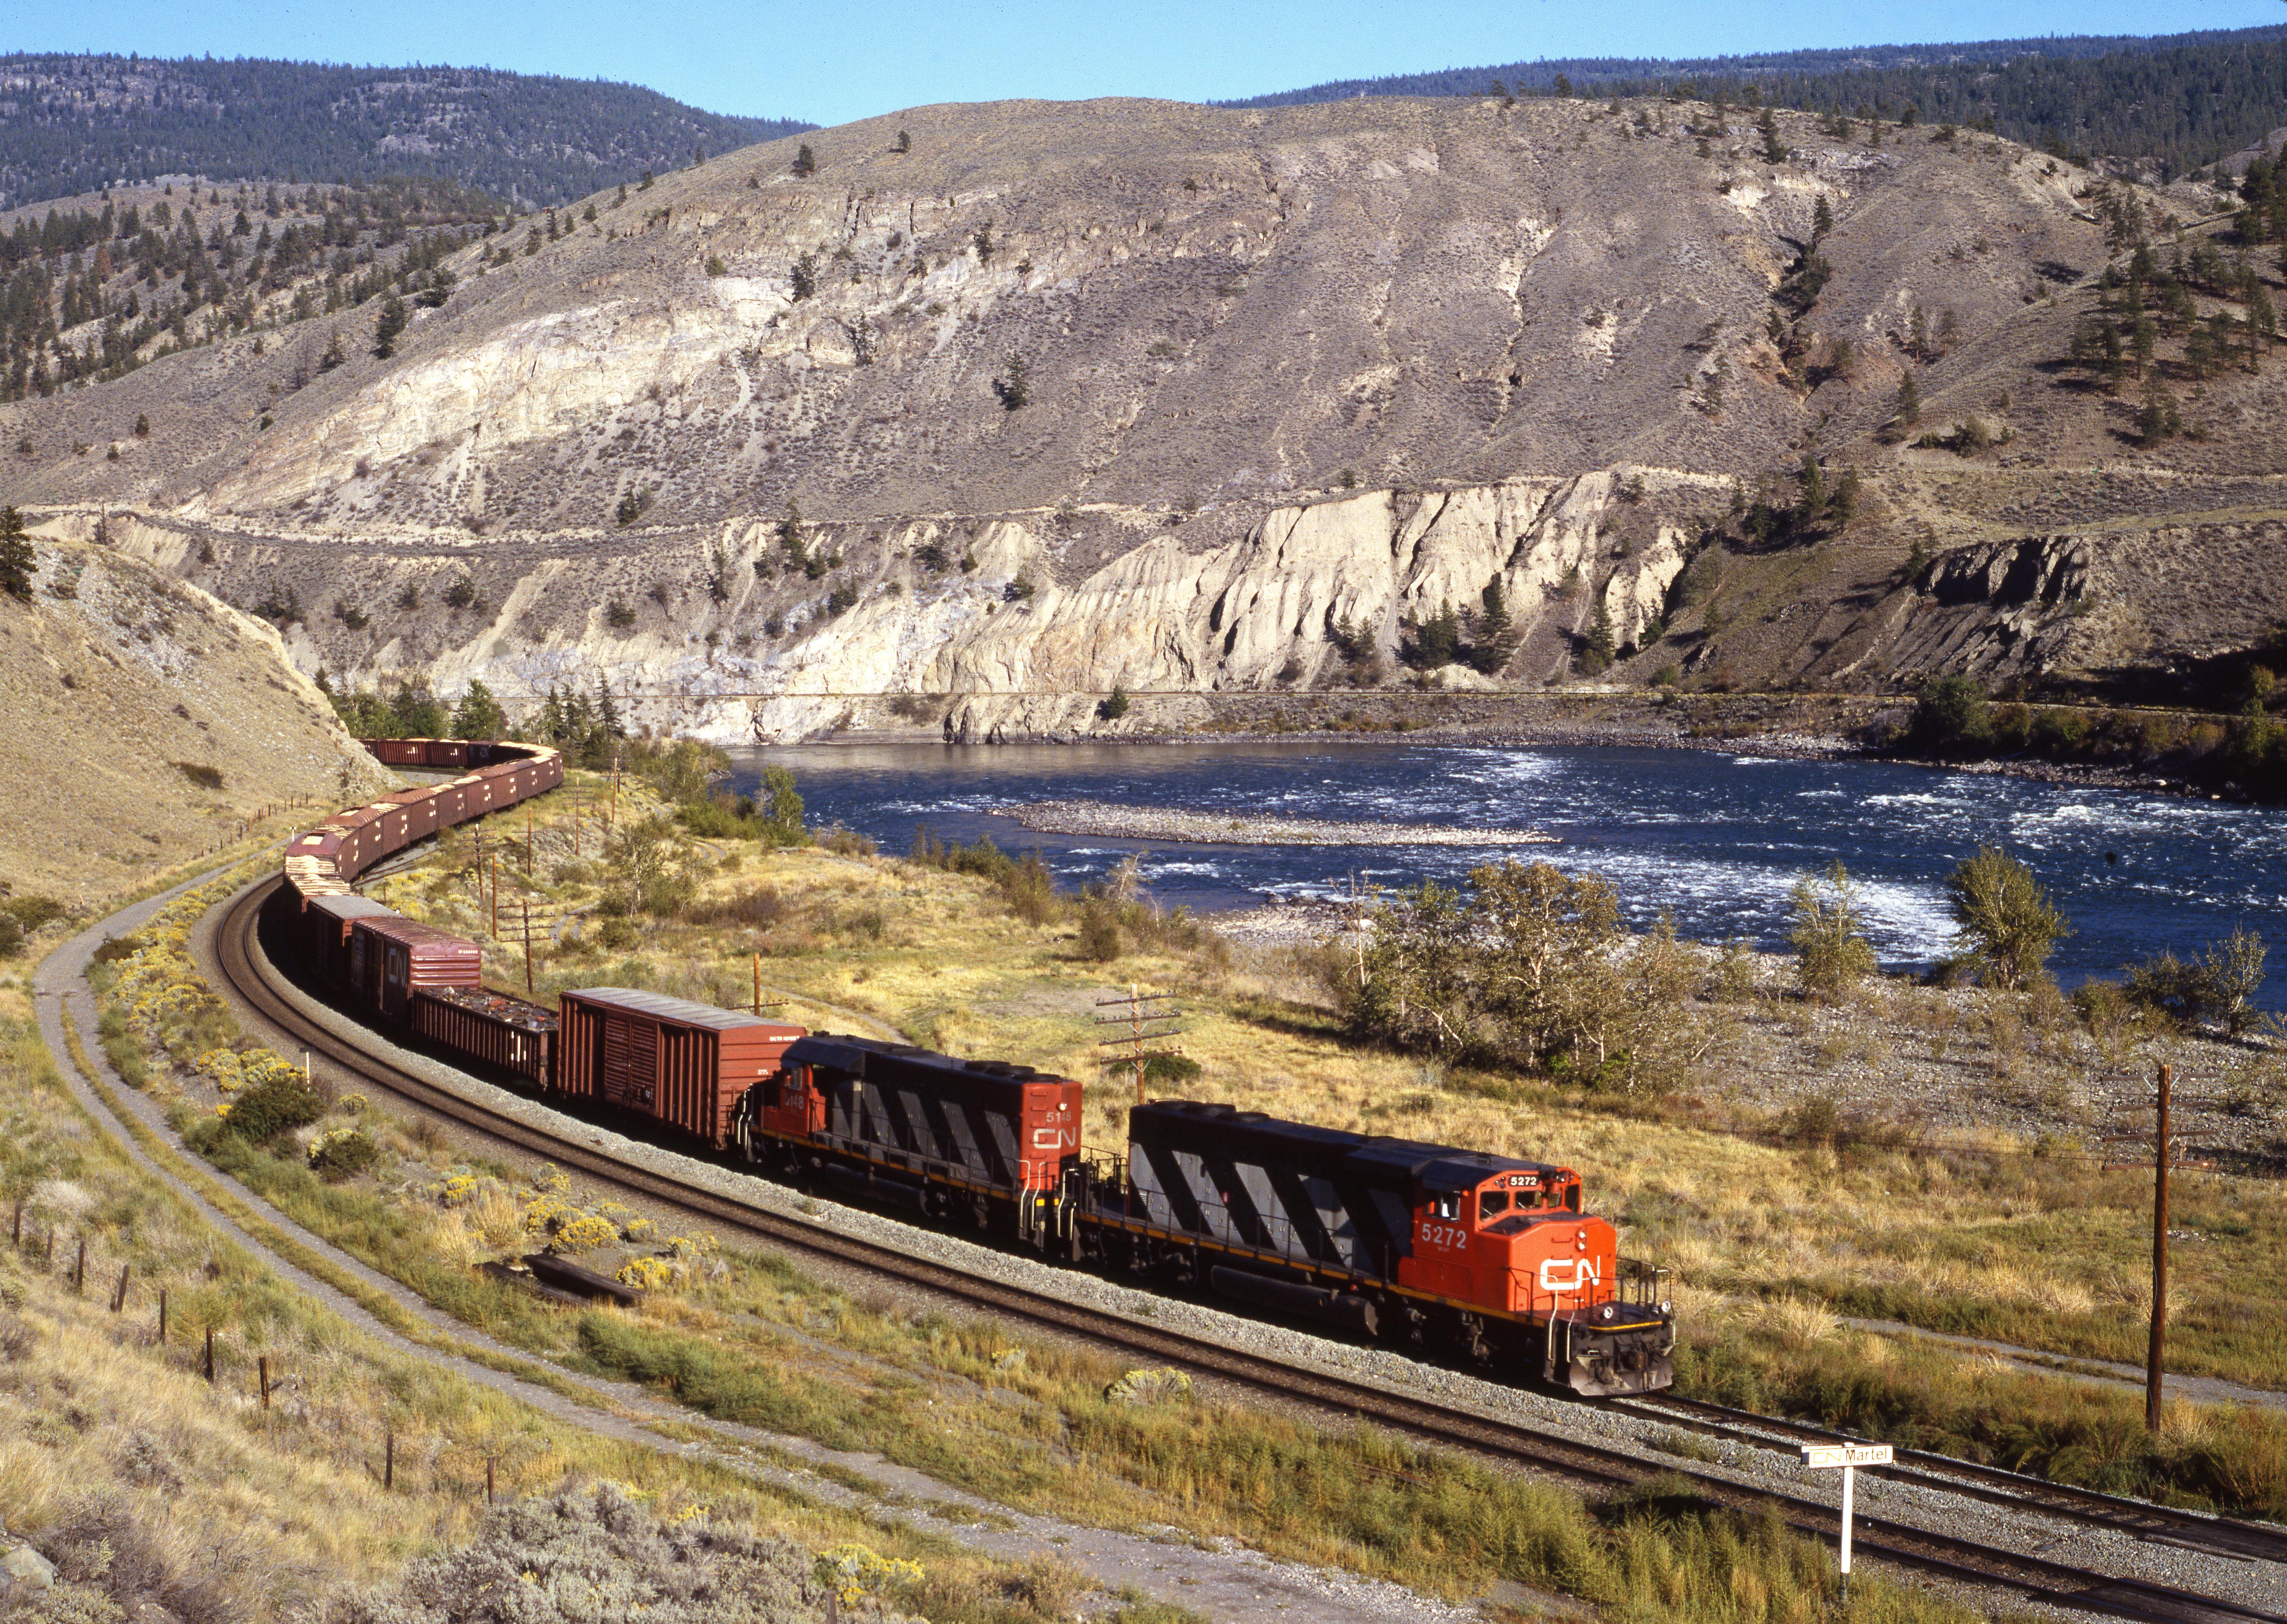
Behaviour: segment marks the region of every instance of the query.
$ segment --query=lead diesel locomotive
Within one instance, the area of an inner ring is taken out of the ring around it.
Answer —
[[[902,1045],[827,1034],[645,992],[598,987],[564,994],[553,1010],[481,987],[476,947],[347,893],[359,870],[431,831],[542,792],[561,780],[561,761],[534,746],[492,745],[490,770],[342,814],[291,845],[272,936],[302,978],[360,1015],[503,1079],[645,1120],[803,1187],[905,1209],[933,1223],[971,1228],[1056,1260],[1173,1291],[1202,1292],[1372,1337],[1463,1356],[1495,1375],[1602,1397],[1669,1387],[1675,1329],[1663,1271],[1619,1256],[1612,1224],[1584,1211],[1580,1176],[1571,1168],[1467,1150],[1319,1128],[1221,1105],[1168,1100],[1131,1107],[1124,1155],[1090,1153],[1080,1143],[1082,1084],[1010,1063],[959,1058]],[[385,761],[455,767],[472,764],[447,741],[374,741],[368,745]]]

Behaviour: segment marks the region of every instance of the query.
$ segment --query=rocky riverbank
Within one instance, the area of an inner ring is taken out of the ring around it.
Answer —
[[[1468,828],[1448,826],[1299,820],[1130,807],[1089,801],[1039,802],[1017,808],[1010,813],[1024,828],[1041,832],[1178,843],[1234,845],[1363,846],[1391,845],[1499,846],[1557,844],[1557,837],[1537,829]]]

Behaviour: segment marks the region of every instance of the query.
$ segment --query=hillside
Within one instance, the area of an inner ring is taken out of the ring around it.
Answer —
[[[274,631],[197,590],[123,558],[111,548],[41,537],[33,603],[0,595],[0,875],[20,892],[51,895],[77,907],[123,892],[153,872],[204,849],[256,809],[301,795],[328,806],[383,787],[386,777],[341,729],[315,688],[289,667]]]
[[[1446,99],[1236,111],[1139,101],[934,107],[815,133],[809,175],[786,139],[566,211],[566,235],[461,248],[436,308],[412,302],[387,358],[374,354],[378,300],[159,359],[123,378],[0,408],[8,493],[79,535],[108,506],[120,545],[279,622],[302,669],[529,694],[605,674],[641,698],[636,715],[735,738],[876,719],[887,693],[906,720],[972,735],[1089,726],[1097,694],[1397,683],[1408,657],[1447,685],[1486,682],[1422,646],[1441,622],[1502,683],[1570,682],[1607,626],[1623,680],[1890,689],[1946,669],[2010,682],[2134,682],[2256,645],[2275,613],[2283,369],[2235,346],[2237,273],[2196,226],[2180,277],[2164,266],[2172,234],[2230,201],[2207,189],[2104,187],[2044,154],[1985,135],[1750,119],[1702,104]],[[2099,275],[2136,238],[2162,243],[2138,297],[2171,301],[2141,384],[2087,356],[2118,297]],[[1470,619],[1498,583],[1515,650]],[[1798,479],[1807,452],[1819,461],[1819,511]],[[2264,249],[2249,274],[2286,297]],[[2155,400],[2183,432],[2139,427]]]
[[[2053,153],[2097,156],[2150,167],[2163,178],[2217,162],[2257,142],[2277,125],[2287,105],[2287,26],[2151,36],[2073,36],[1768,52],[1692,59],[1541,59],[1329,83],[1218,105],[1260,107],[1378,96],[1480,96],[1577,94],[1687,99],[1694,95],[1849,116],[1899,118],[1912,108],[1922,123],[1975,125]]]
[[[699,148],[713,154],[811,128],[797,120],[730,117],[688,107],[639,86],[454,67],[380,67],[267,60],[22,54],[0,57],[0,209],[96,191],[105,186],[185,177],[299,184],[420,176],[458,182],[525,209],[560,203],[598,187],[690,164]]]

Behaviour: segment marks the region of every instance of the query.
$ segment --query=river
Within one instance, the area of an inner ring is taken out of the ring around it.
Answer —
[[[964,844],[985,834],[1010,851],[1038,850],[1063,883],[1073,886],[1140,850],[1144,880],[1163,904],[1213,911],[1257,904],[1268,891],[1332,898],[1357,881],[1386,888],[1458,877],[1500,851],[1413,845],[1298,848],[1172,844],[1035,833],[1018,826],[1008,809],[1035,800],[1072,799],[1311,819],[1541,828],[1562,840],[1509,854],[1607,876],[1637,926],[1668,909],[1684,937],[1784,947],[1790,891],[1800,875],[1840,860],[1863,887],[1868,934],[1886,968],[1924,969],[1945,953],[1951,929],[1943,881],[1979,844],[1998,844],[2030,866],[2075,928],[2052,963],[2068,986],[2166,947],[2185,955],[2246,925],[2273,946],[2264,1007],[2287,1005],[2287,814],[2257,806],[1860,761],[1803,761],[1683,749],[1296,744],[1250,741],[1231,743],[969,746],[854,744],[788,747],[739,753],[734,782],[751,792],[766,764],[791,769],[813,822],[842,821],[894,853],[910,850],[918,827]]]

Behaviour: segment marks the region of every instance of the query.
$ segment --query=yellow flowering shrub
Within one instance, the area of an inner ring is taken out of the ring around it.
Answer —
[[[621,1238],[631,1242],[640,1242],[651,1240],[656,1235],[656,1224],[651,1218],[639,1216],[628,1221],[621,1225]]]
[[[621,1283],[643,1291],[656,1291],[663,1288],[670,1282],[670,1272],[668,1264],[657,1257],[646,1256],[632,1259],[618,1271],[615,1277]]]
[[[864,1596],[892,1585],[910,1585],[921,1582],[924,1572],[919,1565],[907,1560],[884,1557],[861,1544],[847,1543],[828,1549],[818,1557],[814,1572],[819,1581],[835,1591],[843,1606],[854,1606]]]
[[[579,1214],[556,1227],[547,1245],[550,1252],[569,1253],[586,1251],[611,1243],[618,1238],[617,1227],[607,1220],[589,1214]]]

